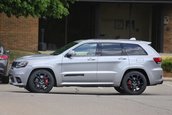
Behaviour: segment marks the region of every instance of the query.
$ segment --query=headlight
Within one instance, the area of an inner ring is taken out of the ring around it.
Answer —
[[[29,63],[26,61],[22,61],[20,62],[16,62],[15,66],[16,68],[20,68],[24,67]]]

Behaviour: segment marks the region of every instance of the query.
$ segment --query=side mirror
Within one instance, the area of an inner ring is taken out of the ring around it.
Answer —
[[[69,51],[65,56],[65,57],[70,58],[75,55],[75,52],[73,51]]]

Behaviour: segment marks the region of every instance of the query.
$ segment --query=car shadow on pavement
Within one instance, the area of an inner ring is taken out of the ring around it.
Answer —
[[[88,93],[82,92],[75,92],[77,93],[73,92],[49,92],[49,94],[56,94],[69,95],[95,95],[102,96],[100,95],[105,96],[113,96],[111,95],[116,96],[120,96],[118,95],[125,96],[157,96],[162,94],[155,94],[151,93],[153,94],[149,93],[144,93],[140,95],[133,95],[121,94],[117,92],[111,93],[102,93],[94,92],[96,93],[90,92],[86,92]]]
[[[153,94],[149,93],[144,93],[140,95],[133,95],[121,94],[117,92],[111,93],[106,93],[94,92],[96,93],[92,92],[85,92],[87,93],[83,92],[61,92],[63,91],[59,92],[55,92],[43,93],[34,93],[26,91],[7,91],[10,92],[14,93],[29,94],[39,94],[43,95],[41,94],[46,95],[86,95],[84,96],[90,95],[92,95],[95,96],[93,95],[98,96],[120,96],[118,95],[125,96],[164,96],[164,94],[154,94],[152,93]]]

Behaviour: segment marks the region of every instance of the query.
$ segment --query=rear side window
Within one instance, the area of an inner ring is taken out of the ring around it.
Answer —
[[[104,56],[117,56],[122,55],[122,49],[120,44],[118,43],[102,43],[101,46],[101,55]]]
[[[123,44],[123,48],[124,48],[128,56],[129,55],[147,55],[147,53],[140,45],[134,44]]]

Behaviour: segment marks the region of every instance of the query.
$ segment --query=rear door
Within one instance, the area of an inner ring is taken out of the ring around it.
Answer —
[[[99,48],[100,56],[98,58],[98,73],[97,71],[98,82],[100,82],[102,84],[114,84],[115,82],[118,78],[118,77],[122,77],[120,76],[119,76],[121,72],[129,62],[128,61],[128,56],[127,56],[123,53],[122,46],[120,43],[101,43],[100,45],[99,43]]]

